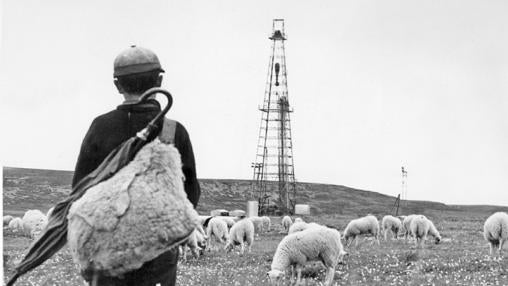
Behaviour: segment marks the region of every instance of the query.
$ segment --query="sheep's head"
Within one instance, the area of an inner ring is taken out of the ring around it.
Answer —
[[[233,243],[231,243],[228,241],[225,246],[224,249],[226,253],[231,251],[233,248]]]
[[[276,284],[278,280],[279,281],[284,275],[284,272],[282,271],[273,269],[267,272],[267,275],[269,279],[272,284]]]
[[[350,254],[348,254],[348,253],[342,250],[341,250],[338,257],[338,263],[343,264],[344,257]]]

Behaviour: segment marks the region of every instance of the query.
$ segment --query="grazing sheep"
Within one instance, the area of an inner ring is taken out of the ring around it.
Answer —
[[[235,223],[235,221],[232,217],[224,216],[216,216],[219,218],[225,221],[228,227],[229,230]]]
[[[250,219],[254,225],[255,229],[255,234],[257,235],[262,232],[263,232],[263,222],[262,218],[255,216],[254,217],[250,217],[247,219]]]
[[[228,230],[227,223],[222,219],[218,217],[213,217],[208,223],[206,235],[207,235],[209,241],[210,249],[214,247],[213,246],[212,242],[225,243],[227,242],[228,238]]]
[[[408,237],[412,236],[411,235],[410,228],[411,220],[417,216],[416,214],[412,214],[412,215],[405,216],[402,223],[403,225],[404,233],[404,237],[407,242]]]
[[[435,243],[437,244],[441,241],[441,236],[435,227],[432,221],[427,218],[423,215],[417,215],[411,220],[410,227],[411,234],[415,240],[415,245],[422,247],[429,234],[435,238]]]
[[[189,248],[196,259],[197,258],[199,257],[200,253],[206,246],[207,235],[205,233],[201,225],[198,225],[191,235],[189,237],[185,242],[185,243],[180,246],[182,255],[183,256],[183,260],[186,261],[187,248]]]
[[[372,234],[379,246],[380,242],[379,241],[379,223],[376,217],[372,215],[367,215],[367,216],[350,221],[346,228],[344,232],[344,238],[346,242],[346,246],[349,246],[355,239],[356,241],[355,245],[357,246],[358,244],[357,236],[362,235],[368,234]]]
[[[297,222],[294,222],[289,229],[288,234],[290,234],[301,231],[305,230],[312,227],[323,227],[323,226],[316,223]]]
[[[299,218],[295,218],[294,223],[300,222],[304,222],[303,219],[302,219],[298,217]]]
[[[15,233],[20,232],[22,233],[23,231],[23,221],[21,218],[17,217],[14,217],[9,223],[8,227]]]
[[[25,212],[25,213],[22,219],[23,223],[23,231],[25,235],[34,238],[38,237],[47,224],[47,219],[46,215],[39,210],[29,210]]]
[[[282,220],[282,225],[286,232],[290,231],[289,230],[289,229],[293,223],[293,222],[289,216],[284,216]]]
[[[399,230],[402,228],[402,223],[400,219],[396,217],[389,215],[387,215],[383,217],[381,226],[384,234],[384,239],[386,242],[387,238],[387,233],[391,231],[393,235],[393,238],[397,239]]]
[[[230,230],[229,234],[229,238],[226,244],[225,248],[226,252],[231,251],[235,245],[240,245],[241,249],[239,254],[243,255],[245,248],[245,244],[247,244],[249,253],[251,252],[251,248],[254,240],[254,235],[255,229],[254,225],[252,221],[248,219],[243,219],[236,222]]]
[[[501,257],[502,253],[502,249],[504,244],[508,239],[508,214],[504,212],[496,212],[487,219],[484,224],[484,237],[490,244],[490,255],[493,255],[494,248],[498,248],[498,253]]]
[[[267,216],[262,216],[261,218],[263,222],[263,226],[264,232],[266,232],[270,231],[271,223],[271,219]]]
[[[4,227],[9,225],[10,221],[15,217],[8,215],[4,216],[3,217],[3,225]]]
[[[322,262],[327,269],[326,279],[324,285],[331,285],[333,280],[337,263],[342,260],[343,256],[346,254],[343,249],[341,242],[341,237],[339,231],[325,227],[304,230],[288,235],[282,239],[278,246],[274,255],[270,270],[268,275],[272,283],[276,283],[283,275],[286,269],[290,266],[296,266],[297,275],[297,284],[300,284],[301,278],[301,272],[306,262],[318,260]],[[294,280],[294,268],[292,268],[291,282]]]

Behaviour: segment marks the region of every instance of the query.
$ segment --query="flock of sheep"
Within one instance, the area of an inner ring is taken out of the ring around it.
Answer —
[[[393,238],[398,238],[400,232],[405,238],[412,237],[417,247],[422,248],[428,236],[432,236],[436,244],[441,241],[441,235],[431,220],[423,215],[413,214],[414,215],[394,217],[390,215],[384,216],[380,224],[375,216],[369,215],[350,221],[344,230],[342,235],[338,230],[312,222],[308,223],[297,217],[294,221],[288,216],[283,217],[281,224],[287,234],[280,242],[274,254],[270,270],[267,274],[271,282],[277,282],[284,274],[287,269],[291,267],[291,282],[297,274],[297,285],[301,280],[301,273],[303,268],[308,261],[321,261],[327,270],[324,285],[331,285],[333,281],[336,265],[342,262],[346,253],[343,248],[342,240],[348,248],[355,239],[357,245],[359,236],[373,236],[376,242],[380,244],[379,237],[382,233],[387,241],[389,233]],[[241,256],[246,250],[250,253],[255,237],[270,230],[272,220],[268,217],[247,217],[243,215],[234,217],[228,216],[200,216],[201,223],[194,231],[186,242],[180,246],[183,259],[186,260],[187,247],[192,253],[197,259],[205,251],[217,251],[222,249],[228,252],[239,246]],[[4,216],[4,227],[8,226],[11,230],[36,239],[46,225],[52,209],[46,214],[38,210],[28,210],[22,218],[9,216]],[[491,256],[496,249],[501,256],[504,243],[508,240],[508,214],[504,212],[497,212],[490,216],[484,223],[484,238],[489,242]]]

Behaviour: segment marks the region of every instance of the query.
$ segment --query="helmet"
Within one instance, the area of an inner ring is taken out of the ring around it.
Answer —
[[[134,74],[152,71],[156,71],[165,72],[161,67],[158,57],[152,51],[145,48],[139,47],[132,45],[131,47],[123,51],[115,58],[114,63],[114,77]]]

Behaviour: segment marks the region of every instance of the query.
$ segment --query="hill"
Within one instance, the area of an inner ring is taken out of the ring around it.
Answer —
[[[73,172],[67,171],[32,169],[3,167],[3,204],[4,214],[21,215],[25,210],[36,208],[45,211],[62,199],[69,193]],[[331,215],[335,214],[351,216],[368,213],[383,215],[391,212],[395,201],[395,197],[375,192],[357,189],[339,185],[307,183],[297,183],[297,203],[310,203],[312,215]],[[206,213],[213,209],[219,208],[230,209],[245,209],[246,201],[251,199],[251,191],[252,184],[250,180],[208,179],[199,179],[202,193],[198,209],[199,213]],[[473,206],[447,205],[438,202],[422,201],[409,201],[401,203],[401,214],[418,213],[445,212],[462,212],[489,213],[500,210],[508,211],[508,207],[492,206]]]

